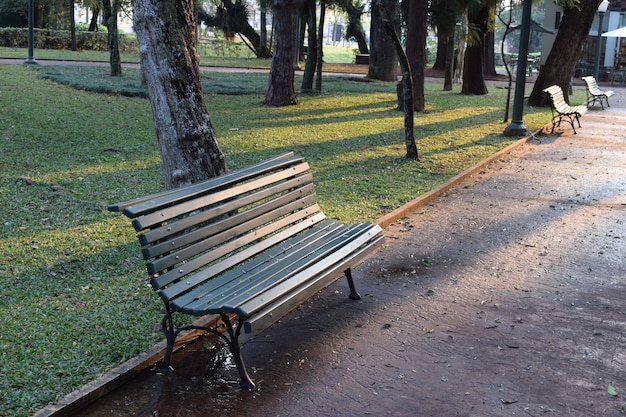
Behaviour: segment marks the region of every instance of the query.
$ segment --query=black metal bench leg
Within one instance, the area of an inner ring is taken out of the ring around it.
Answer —
[[[223,338],[226,342],[233,357],[235,364],[240,376],[240,388],[248,390],[254,389],[255,385],[248,373],[245,366],[239,343],[239,336],[241,331],[242,325],[240,322],[234,330],[230,320],[230,318],[225,313],[221,313],[221,317],[227,329],[230,338]]]
[[[166,339],[166,347],[162,361],[158,370],[158,373],[163,374],[170,372],[174,369],[171,366],[171,359],[175,341],[177,334],[175,330],[172,316],[172,312],[166,304],[166,309],[167,311],[162,321],[162,329]]]
[[[356,300],[360,300],[361,298],[360,294],[357,292],[355,287],[353,278],[351,272],[351,268],[349,268],[343,273],[345,273],[348,283],[350,290],[350,299]]]

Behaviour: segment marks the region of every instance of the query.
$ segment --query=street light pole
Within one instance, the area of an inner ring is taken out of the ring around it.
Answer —
[[[603,19],[609,5],[609,0],[603,0],[598,7],[598,14],[599,20],[597,34],[597,43],[595,63],[594,73],[594,77],[598,82],[599,78],[599,73],[600,59],[602,38],[601,36]]]
[[[28,56],[25,62],[26,64],[33,64],[37,62],[34,58],[34,0],[29,0],[28,9]]]
[[[528,129],[523,123],[523,115],[524,99],[526,83],[526,76],[529,38],[530,32],[531,0],[524,0],[521,26],[520,31],[520,43],[518,53],[518,61],[514,99],[513,106],[512,119],[511,123],[507,126],[503,132],[505,136],[522,136],[527,134]]]

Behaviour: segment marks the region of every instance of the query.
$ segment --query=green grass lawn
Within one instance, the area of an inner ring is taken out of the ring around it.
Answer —
[[[0,338],[0,416],[26,416],[88,382],[160,340],[161,301],[151,292],[132,229],[125,217],[105,211],[107,205],[163,189],[162,172],[148,100],[142,95],[137,72],[129,71],[120,79],[110,80],[106,67],[5,66],[0,67],[0,315]],[[441,83],[427,83],[427,111],[415,115],[415,134],[421,157],[418,162],[404,159],[402,114],[396,110],[395,85],[387,83],[366,83],[342,77],[325,77],[323,94],[300,95],[300,105],[283,108],[261,107],[267,75],[214,73],[203,73],[207,105],[230,170],[288,151],[303,155],[312,165],[322,208],[329,216],[345,222],[371,221],[431,189],[517,139],[500,135],[507,123],[502,123],[505,89],[491,87],[488,96],[461,96],[457,91],[443,92]],[[535,130],[550,121],[549,109],[526,109],[524,124]],[[115,92],[104,95],[86,90]]]
[[[200,56],[202,65],[260,68],[269,68],[271,64],[271,59],[258,59],[252,56],[248,49],[241,43],[237,44],[237,54],[219,53],[213,48],[207,48],[201,42],[197,49]],[[109,52],[97,51],[81,51],[42,49],[34,49],[34,59],[39,60],[90,61],[108,62],[110,57]],[[354,48],[336,45],[325,45],[323,50],[325,63],[346,64],[354,63],[355,57]],[[29,51],[25,48],[16,48],[0,47],[0,58],[9,58],[26,59]],[[139,57],[138,52],[131,52],[121,53],[121,62],[132,63],[139,63]]]

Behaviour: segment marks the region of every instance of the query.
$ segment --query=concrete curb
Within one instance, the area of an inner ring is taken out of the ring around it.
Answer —
[[[36,412],[32,417],[68,417],[128,382],[141,373],[151,368],[162,358],[166,342],[162,341],[152,347],[147,351],[131,359],[64,397],[56,403],[50,404]],[[501,158],[528,141],[532,136],[520,139],[491,156],[483,160],[434,189],[381,217],[375,222],[384,228],[430,202],[445,193],[465,179],[473,175],[491,163]],[[192,331],[180,336],[176,344],[175,351],[181,349],[194,342],[205,333],[198,331]],[[199,319],[195,324],[206,325],[217,319],[211,315],[211,317]],[[541,129],[534,133],[536,135]]]

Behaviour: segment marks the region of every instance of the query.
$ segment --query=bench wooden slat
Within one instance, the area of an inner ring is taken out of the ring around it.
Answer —
[[[150,245],[155,242],[184,231],[195,226],[237,211],[242,208],[253,203],[267,198],[274,194],[279,194],[300,185],[301,189],[296,193],[291,193],[292,196],[309,194],[313,193],[314,187],[311,173],[299,177],[282,183],[271,188],[267,188],[255,193],[247,195],[212,208],[197,212],[192,215],[168,222],[166,227],[149,229],[139,234],[138,238],[142,246]]]
[[[219,204],[223,202],[240,196],[263,187],[271,186],[270,185],[303,173],[311,169],[307,163],[303,163],[269,175],[258,178],[224,190],[215,192],[205,197],[199,196],[195,192],[196,197],[192,200],[185,201],[173,206],[163,208],[156,211],[152,210],[151,212],[133,220],[133,225],[136,231],[141,231],[184,214],[193,212],[207,206]],[[131,207],[125,210],[130,210],[135,207]]]
[[[261,309],[257,307],[251,312],[247,310],[250,306],[262,303],[273,296],[274,288],[280,287],[279,292],[286,293],[301,284],[298,280],[291,279],[297,274],[301,274],[305,271],[311,271],[310,277],[318,274],[315,266],[323,259],[326,264],[333,253],[339,253],[344,248],[348,247],[361,236],[360,234],[363,230],[362,226],[354,225],[348,226],[344,225],[336,230],[332,235],[321,241],[307,254],[291,262],[292,258],[286,258],[285,271],[276,270],[276,273],[282,272],[278,277],[269,281],[262,281],[246,286],[246,290],[231,297],[223,303],[223,311],[230,313],[235,313],[240,317],[245,319],[253,312]],[[249,306],[244,309],[244,305]]]
[[[318,223],[298,234],[295,243],[291,243],[294,238],[280,242],[267,250],[263,252],[263,256],[257,256],[249,259],[244,263],[234,265],[229,269],[198,286],[194,290],[176,297],[175,306],[182,311],[195,311],[194,316],[196,314],[213,314],[216,312],[207,310],[202,313],[202,308],[191,305],[215,292],[221,291],[221,288],[230,284],[234,281],[238,281],[240,277],[250,271],[254,271],[263,270],[271,261],[296,244],[304,242],[308,240],[313,239],[321,233],[328,233],[328,230],[336,224],[330,220],[326,219]],[[288,242],[290,246],[286,246]]]
[[[181,259],[192,259],[197,255],[206,256],[204,255],[212,256],[210,252],[215,252],[221,254],[217,258],[227,255],[222,253],[223,248],[230,248],[230,252],[239,248],[238,243],[240,243],[239,236],[248,236],[248,239],[258,240],[274,232],[280,228],[285,227],[296,221],[304,220],[303,218],[319,212],[319,207],[316,205],[308,205],[309,209],[305,211],[301,210],[290,216],[273,223],[273,226],[260,230],[256,230],[255,233],[249,233],[250,226],[258,226],[283,216],[292,212],[295,208],[303,205],[302,201],[310,203],[306,198],[301,201],[297,201],[293,203],[285,205],[269,212],[251,219],[244,223],[232,227],[214,236],[208,237],[203,240],[147,263],[148,273],[155,274],[179,264]],[[189,263],[186,264],[185,269],[189,269]],[[235,242],[234,247],[232,242]]]
[[[213,246],[217,246],[225,240],[231,238],[239,232],[243,233],[256,226],[288,214],[293,211],[299,210],[305,207],[313,206],[316,200],[316,195],[311,193],[303,196],[300,189],[240,213],[225,217],[207,225],[200,223],[192,231],[179,235],[174,235],[172,239],[160,241],[154,244],[145,247],[142,251],[145,260],[161,257],[152,263],[153,273],[157,273],[177,263],[176,256],[187,259]],[[207,241],[200,245],[193,245],[199,241]],[[312,186],[306,189],[312,191]]]
[[[204,288],[196,293],[193,302],[183,305],[184,299],[177,299],[172,302],[173,306],[183,312],[191,314],[196,311],[204,311],[209,314],[217,311],[234,312],[228,309],[228,304],[236,303],[250,294],[257,294],[262,292],[282,281],[287,280],[306,264],[308,259],[313,258],[320,249],[331,244],[338,232],[345,226],[329,221],[324,227],[318,229],[313,233],[309,233],[304,236],[298,235],[280,244],[273,253],[265,253],[261,256],[239,265],[234,269],[225,274],[229,282],[208,292]],[[316,259],[321,260],[319,254]]]
[[[248,333],[262,329],[275,321],[310,297],[312,292],[315,293],[328,285],[332,279],[354,265],[359,263],[368,254],[371,247],[377,248],[382,246],[384,240],[380,234],[380,228],[373,228],[358,240],[353,242],[352,246],[343,248],[340,252],[332,254],[334,263],[316,264],[313,269],[307,270],[292,278],[292,280],[300,280],[303,284],[290,292],[288,296],[282,295],[279,302],[273,304],[269,302],[275,294],[277,297],[284,288],[278,287],[274,288],[272,292],[263,293],[263,300],[253,300],[246,304],[239,307],[238,314],[247,314],[253,317],[244,322],[244,330]],[[368,245],[368,248],[358,249],[357,244]],[[309,279],[312,274],[319,276],[316,280]],[[292,285],[291,281],[283,286]],[[262,310],[257,310],[261,306]]]
[[[283,164],[289,164],[295,161],[303,161],[303,157],[294,156],[293,152],[289,152],[230,173],[185,187],[177,188],[119,203],[112,204],[107,207],[108,211],[124,213],[127,217],[133,218],[146,213],[143,211],[156,210],[159,208],[158,202],[161,201],[169,205],[175,204],[176,197],[169,201],[168,197],[175,196],[182,191],[192,196],[194,190],[203,192],[218,185],[228,186],[229,182],[233,182],[241,181],[250,176],[256,176],[261,172],[272,169]]]
[[[325,219],[325,215],[321,212],[309,218],[307,212],[298,212],[278,222],[268,225],[261,229],[242,236],[236,240],[232,241],[165,273],[151,280],[153,288],[159,290],[162,298],[166,301],[192,289],[204,281],[226,270],[231,267],[252,257],[288,238]],[[192,276],[186,277],[191,273],[214,261],[254,242],[265,236],[270,236],[256,244],[232,254],[223,261],[207,268]],[[269,235],[299,220],[304,220],[296,223],[291,227],[273,235]],[[162,288],[166,285],[170,285],[167,288]]]

